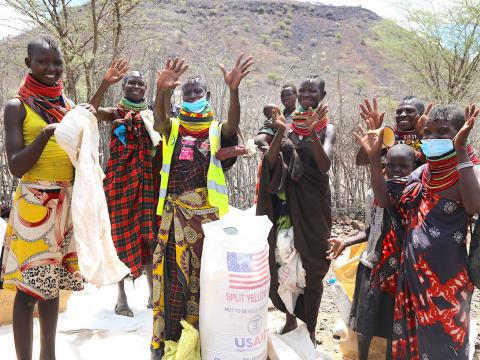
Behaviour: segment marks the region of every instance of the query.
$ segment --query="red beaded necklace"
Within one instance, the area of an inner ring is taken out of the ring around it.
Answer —
[[[310,133],[305,123],[308,113],[308,111],[301,109],[295,111],[292,122],[290,126],[291,126],[292,131],[299,135],[299,136],[306,137],[310,136]],[[327,117],[325,116],[317,125],[315,129],[318,135],[321,131],[325,128],[329,122]]]
[[[427,159],[427,164],[422,175],[422,183],[427,190],[433,192],[439,192],[447,189],[459,181],[459,174],[456,168],[458,164],[455,150],[452,151],[444,155],[443,157],[434,159]],[[480,164],[480,161],[477,157],[472,146],[468,144],[467,148],[467,152],[472,162],[476,165]]]

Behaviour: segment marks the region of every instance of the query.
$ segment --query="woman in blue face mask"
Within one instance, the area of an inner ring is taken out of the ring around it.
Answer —
[[[157,89],[154,107],[155,124],[154,128],[163,135],[162,151],[163,161],[158,208],[156,213],[162,217],[157,246],[154,253],[153,303],[153,315],[154,319],[152,343],[152,359],[161,359],[164,351],[164,340],[178,341],[182,328],[180,320],[184,320],[197,327],[199,318],[200,268],[204,234],[200,224],[216,219],[228,210],[228,195],[223,170],[232,164],[231,159],[221,162],[216,157],[218,148],[236,145],[236,133],[240,119],[239,85],[244,77],[248,74],[253,63],[253,58],[241,55],[229,72],[221,65],[225,82],[230,91],[230,102],[227,121],[219,123],[208,102],[210,95],[205,81],[198,76],[189,77],[182,84],[182,104],[177,118],[170,118],[170,100],[172,90],[180,84],[179,77],[189,68],[181,59],[169,60],[163,69],[158,72]]]
[[[470,215],[480,211],[480,175],[479,162],[467,140],[479,112],[474,105],[466,108],[464,113],[453,105],[435,107],[429,115],[416,120],[427,164],[418,169],[413,177],[402,183],[387,184],[381,169],[381,139],[374,134],[364,135],[356,134],[358,141],[369,156],[371,169],[371,179],[376,199],[381,207],[396,206],[402,213],[405,234],[382,251],[382,255],[376,270],[384,283],[395,284],[395,320],[393,328],[393,358],[398,359],[409,359],[421,357],[432,359],[468,359],[469,343],[469,312],[473,286],[467,272],[466,236]],[[373,127],[373,122],[369,119],[369,124]]]

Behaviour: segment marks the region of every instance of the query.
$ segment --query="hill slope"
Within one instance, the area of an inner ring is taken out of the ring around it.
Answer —
[[[191,73],[199,73],[214,80],[213,89],[221,91],[221,82],[217,66],[218,62],[228,62],[241,51],[255,55],[256,67],[246,84],[249,90],[260,101],[271,101],[272,96],[277,96],[278,86],[285,82],[298,83],[303,76],[317,74],[327,79],[327,90],[333,93],[339,79],[343,92],[354,92],[358,94],[381,93],[388,96],[399,97],[403,95],[407,87],[391,73],[389,60],[369,45],[375,37],[374,28],[381,20],[375,13],[359,7],[339,7],[290,1],[217,1],[198,0],[192,1],[146,0],[129,16],[134,25],[123,28],[126,46],[122,55],[130,59],[132,67],[145,71],[153,82],[156,69],[162,64],[166,57],[178,55],[186,58],[191,66]],[[22,73],[25,41],[39,32],[33,31],[0,43],[0,51],[8,52],[15,63],[19,65],[9,81],[9,87],[16,88]]]

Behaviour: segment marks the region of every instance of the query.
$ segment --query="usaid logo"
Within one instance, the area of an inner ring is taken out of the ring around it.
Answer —
[[[248,332],[252,335],[254,336],[260,333],[262,326],[262,319],[260,315],[256,315],[249,321],[248,326]]]

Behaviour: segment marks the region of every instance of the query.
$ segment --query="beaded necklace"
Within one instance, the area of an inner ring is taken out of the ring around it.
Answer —
[[[137,112],[145,110],[148,108],[147,103],[142,99],[141,101],[137,102],[133,102],[129,100],[125,97],[123,97],[117,105],[118,108],[124,111],[135,111]]]
[[[215,118],[215,114],[209,105],[200,113],[187,112],[184,108],[181,108],[179,112],[178,119],[181,126],[180,130],[182,134],[186,134],[194,136],[199,136],[201,137],[208,133],[210,126],[212,122]]]
[[[419,150],[421,143],[418,139],[415,130],[405,131],[400,130],[395,126],[394,130],[395,136],[397,143],[405,144],[409,146],[415,150]]]
[[[459,181],[459,174],[456,168],[458,164],[457,158],[455,149],[439,157],[436,157],[427,159],[427,164],[422,175],[422,183],[428,191],[435,192],[439,192],[449,188]],[[467,152],[471,161],[476,165],[480,164],[480,161],[477,157],[472,146],[468,144],[467,148]]]
[[[300,107],[294,112],[292,122],[290,125],[291,127],[291,131],[295,132],[301,138],[311,136],[307,125],[306,124],[306,119],[308,115],[308,111]],[[321,131],[325,128],[329,122],[327,117],[325,116],[317,125],[315,129],[318,135]]]

